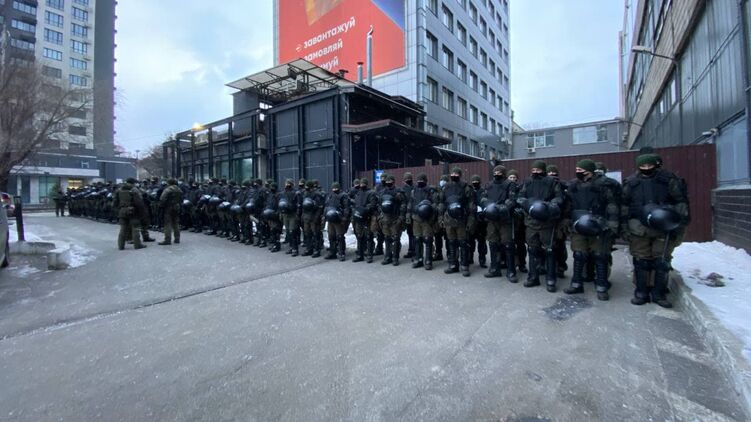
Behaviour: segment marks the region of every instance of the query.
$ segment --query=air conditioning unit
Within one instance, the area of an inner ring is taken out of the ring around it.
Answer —
[[[536,148],[532,147],[533,148],[528,148],[528,153],[530,154],[534,154],[536,152]]]

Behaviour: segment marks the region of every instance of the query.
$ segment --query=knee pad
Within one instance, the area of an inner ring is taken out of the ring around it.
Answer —
[[[669,260],[657,259],[654,262],[654,269],[658,271],[665,272],[667,272],[671,270],[671,266]]]
[[[575,260],[578,259],[582,260],[586,260],[587,259],[589,254],[587,252],[581,251],[574,251],[573,255]]]
[[[654,268],[652,260],[643,259],[639,258],[633,258],[633,264],[635,269],[650,271]]]

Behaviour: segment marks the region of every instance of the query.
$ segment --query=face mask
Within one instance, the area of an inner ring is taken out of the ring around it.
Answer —
[[[292,185],[287,185],[286,184],[285,189],[290,190],[292,189]]]
[[[338,189],[334,189],[331,191],[335,194],[337,194],[341,191]]]
[[[458,176],[453,175],[451,176],[450,177],[453,182],[458,182],[460,180],[460,176],[456,175]]]
[[[585,180],[586,176],[587,175],[583,172],[576,172],[576,176],[578,180],[583,181]]]
[[[441,180],[439,183],[440,186],[443,187],[445,186],[447,182],[445,180]]]
[[[475,189],[479,189],[480,185],[480,183],[472,183],[472,185]]]
[[[405,182],[407,185],[412,186],[413,182],[412,180],[407,180],[409,181],[405,181]]]
[[[532,178],[535,179],[539,179],[543,178],[543,174],[539,173],[532,173]]]
[[[647,176],[651,176],[655,174],[656,170],[656,168],[652,168],[650,169],[641,169],[639,170],[642,175]]]
[[[393,187],[393,182],[387,182],[386,181],[385,186],[389,188]]]
[[[495,181],[501,181],[503,180],[503,176],[501,175],[495,175],[493,176]]]
[[[426,182],[422,181],[418,181],[417,183],[418,187],[422,187],[421,188],[426,186]]]
[[[367,186],[363,185],[362,184],[359,188],[361,189],[359,190],[367,190]]]

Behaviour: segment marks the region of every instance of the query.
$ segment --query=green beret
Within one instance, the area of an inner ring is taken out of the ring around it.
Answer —
[[[360,181],[361,180],[357,178],[353,180],[352,183],[353,186],[358,185],[359,185]]]
[[[304,184],[306,184],[306,180],[304,178],[300,178],[298,182],[298,184],[306,185]]]
[[[493,168],[493,172],[496,173],[500,173],[504,174],[506,173],[506,169],[505,166],[501,165],[498,165]]]
[[[417,180],[420,181],[426,181],[427,183],[427,177],[426,173],[419,173],[417,176]]]
[[[369,180],[367,178],[363,178],[359,180],[360,185],[370,186],[369,185]]]
[[[444,181],[448,181],[449,179],[448,175],[442,175],[440,178],[440,180]]]
[[[247,187],[251,186],[251,181],[249,180],[244,180],[243,182],[243,186]]]
[[[311,180],[310,180],[306,182],[306,187],[309,188],[313,188],[315,187],[315,183]]]
[[[558,165],[550,164],[548,165],[547,166],[547,172],[550,173],[559,173]]]
[[[594,161],[590,159],[583,159],[579,161],[578,161],[576,165],[578,167],[590,172],[594,173],[596,169],[596,165]]]
[[[650,154],[652,153],[648,154],[643,154],[638,156],[636,160],[636,163],[637,167],[647,164],[651,164],[656,166],[658,162],[658,156],[655,154]]]
[[[395,182],[395,177],[392,175],[388,175],[386,181],[389,182]]]
[[[605,172],[608,170],[606,166],[603,162],[598,161],[598,162],[595,163],[596,170],[599,170]]]
[[[541,160],[537,160],[533,162],[532,167],[534,169],[539,169],[543,171],[543,172],[547,172],[547,166],[545,162]]]
[[[479,175],[472,175],[470,179],[472,183],[473,182],[481,182],[481,179]]]
[[[411,172],[408,172],[404,173],[403,179],[406,181],[410,181],[413,180],[413,176]]]
[[[288,177],[285,181],[285,185],[290,184],[294,184],[294,183],[293,179],[289,178]]]
[[[463,173],[461,168],[457,166],[451,169],[451,174],[457,174],[461,176]]]
[[[518,177],[519,176],[519,172],[517,170],[513,169],[512,169],[508,171],[508,176],[510,176],[514,175]]]
[[[331,184],[331,188],[332,190],[337,189],[341,189],[339,182],[334,182]]]

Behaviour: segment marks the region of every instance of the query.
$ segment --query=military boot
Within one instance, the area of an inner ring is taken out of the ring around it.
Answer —
[[[433,266],[433,250],[434,240],[431,236],[424,239],[425,254],[424,252],[424,268],[427,270],[432,270]]]
[[[322,240],[321,232],[317,232],[319,233],[313,235],[312,241],[314,250],[312,255],[310,256],[313,258],[317,258],[321,256],[321,243],[318,238],[320,236]]]
[[[435,249],[434,254],[433,261],[441,261],[444,259],[443,254],[443,244],[444,236],[436,236],[435,239]],[[448,242],[446,242],[447,254],[448,256]]]
[[[555,254],[549,250],[545,255],[545,262],[547,270],[546,273],[546,287],[547,291],[552,293],[556,292],[556,282],[557,284],[556,274],[557,262]]]
[[[659,258],[654,261],[654,268],[655,272],[654,277],[654,286],[651,292],[651,301],[664,308],[672,308],[672,303],[666,298],[668,287],[669,277],[669,273],[671,269],[670,263],[666,260]]]
[[[470,249],[468,241],[462,241],[459,246],[460,252],[460,269],[463,277],[468,277],[471,275],[469,270],[470,254]]]
[[[503,276],[502,275],[499,264],[500,250],[500,245],[495,242],[491,242],[489,247],[490,253],[490,267],[488,271],[483,277],[490,278]]]
[[[486,262],[487,251],[488,253],[487,248],[484,241],[483,240],[478,247],[478,258],[479,266],[482,268],[487,268]]]
[[[400,262],[400,254],[402,245],[401,244],[399,236],[397,236],[397,238],[392,240],[392,263],[394,266],[398,266]]]
[[[539,269],[538,261],[539,259],[537,248],[529,248],[528,254],[529,268],[527,279],[524,284],[524,287],[533,287],[541,285],[540,284],[538,268]]]
[[[408,250],[404,257],[406,259],[414,258],[415,256],[415,240],[414,236],[408,236]]]
[[[384,242],[384,238],[383,234],[379,233],[378,233],[376,237],[376,244],[374,254],[374,256],[384,255],[384,246],[383,248]]]
[[[372,237],[366,239],[366,263],[373,263],[374,249],[374,243]]]
[[[384,257],[382,261],[382,265],[394,264],[393,263],[392,255],[393,251],[392,239],[389,237],[384,239]]]
[[[631,300],[631,304],[639,306],[643,305],[649,301],[648,281],[650,277],[653,263],[652,260],[633,258],[635,291],[634,296]]]
[[[325,259],[329,260],[338,258],[337,257],[337,240],[334,236],[330,236],[329,239],[329,247],[327,255],[326,254]]]
[[[502,248],[503,250],[502,256],[505,255],[505,260],[507,264],[507,279],[512,283],[516,283],[518,282],[516,270],[515,259],[515,245],[512,243],[508,243]]]
[[[598,300],[605,301],[609,300],[609,295],[608,291],[612,284],[608,281],[609,255],[594,254],[595,272],[595,281]]]
[[[419,237],[414,240],[416,241],[415,246],[415,252],[412,264],[412,268],[421,268],[424,264],[424,243],[423,238]]]
[[[291,251],[291,256],[296,258],[299,254],[299,232],[297,232],[292,234],[292,236],[290,240]]]
[[[445,274],[450,274],[455,273],[459,271],[458,256],[458,245],[456,248],[453,241],[446,240],[446,258],[448,262],[448,267],[444,271]],[[456,243],[458,244],[458,240]]]
[[[588,253],[581,251],[575,251],[573,254],[574,258],[573,271],[570,286],[564,289],[564,293],[569,294],[579,294],[584,293],[583,281],[584,277],[584,273],[588,259]]]
[[[364,261],[365,249],[365,242],[364,238],[361,236],[357,238],[357,242],[356,253],[355,257],[352,262],[356,262],[355,263]]]
[[[346,240],[344,236],[340,236],[338,239],[338,245],[337,243],[338,249],[338,258],[340,262],[342,262],[346,260]]]

